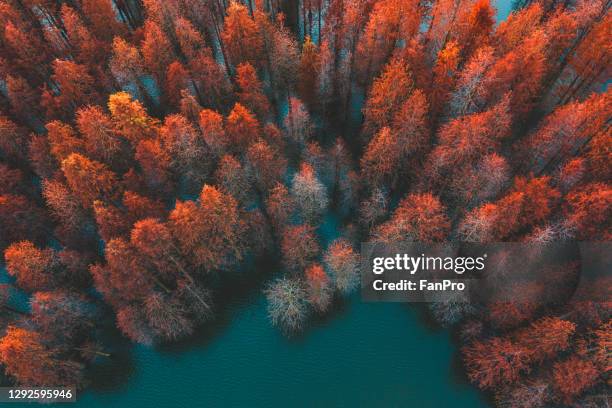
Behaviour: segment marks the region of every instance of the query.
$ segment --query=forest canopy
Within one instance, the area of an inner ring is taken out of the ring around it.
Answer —
[[[28,386],[88,385],[90,368],[113,353],[104,333],[117,331],[132,342],[153,345],[184,339],[211,322],[227,306],[229,282],[243,281],[266,295],[271,323],[290,336],[307,329],[312,318],[328,313],[359,286],[359,242],[501,242],[610,241],[612,231],[610,45],[612,25],[609,0],[520,0],[507,20],[496,24],[494,3],[489,0],[69,0],[0,0],[0,250],[9,279],[0,285],[0,383]],[[609,301],[543,301],[541,286],[520,287],[534,299],[527,303],[493,302],[475,307],[458,302],[431,305],[429,312],[442,326],[456,326],[466,374],[475,385],[491,394],[500,407],[532,408],[555,404],[585,407],[606,406],[611,336]],[[566,264],[545,272],[555,279],[575,273],[575,265]],[[588,289],[609,292],[610,280],[605,278]],[[16,294],[26,295],[29,304],[15,302]]]

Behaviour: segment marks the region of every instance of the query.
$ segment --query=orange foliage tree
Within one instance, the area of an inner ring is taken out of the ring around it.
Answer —
[[[257,25],[249,13],[246,7],[238,2],[232,1],[227,9],[227,16],[225,17],[223,30],[221,36],[230,61],[225,62],[238,66],[240,63],[247,62],[258,68],[262,59],[263,45]]]
[[[169,227],[179,246],[182,253],[193,260],[194,264],[208,271],[224,267],[234,259],[240,259],[243,253],[243,246],[241,237],[244,227],[240,217],[236,200],[230,195],[222,192],[210,185],[204,185],[200,195],[198,203],[192,201],[178,202],[169,216]]]
[[[62,359],[57,350],[48,347],[43,343],[39,334],[35,331],[10,326],[0,342],[0,360],[5,367],[8,374],[17,380],[20,385],[33,387],[54,385],[52,386],[67,386],[80,385],[83,379],[82,364],[72,360]]]
[[[12,244],[5,250],[4,256],[9,274],[17,279],[18,285],[24,289],[30,291],[43,290],[52,288],[57,285],[56,276],[58,272],[59,261],[55,252],[51,248],[41,249],[37,248],[32,242],[27,241],[23,241]]]
[[[429,193],[422,194],[410,194],[402,199],[392,216],[390,220],[380,225],[373,233],[375,239],[385,242],[413,241],[430,242],[443,241],[447,236],[450,231],[450,222],[446,214],[446,209],[438,198]]]
[[[400,59],[394,59],[385,67],[382,74],[373,83],[363,110],[365,122],[363,126],[363,131],[367,137],[376,133],[380,128],[390,125],[395,114],[405,99],[409,96],[413,86],[413,81],[405,63]]]

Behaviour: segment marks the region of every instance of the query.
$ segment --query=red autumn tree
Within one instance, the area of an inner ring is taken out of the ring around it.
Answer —
[[[604,17],[594,24],[585,37],[581,42],[569,60],[569,64],[573,70],[572,79],[568,86],[562,87],[562,92],[560,96],[560,103],[565,103],[592,90],[599,84],[606,81],[609,74],[607,69],[610,56],[610,49],[606,46],[610,33],[610,28],[612,21],[609,13],[606,12]],[[594,2],[596,8],[598,2]]]
[[[152,73],[156,79],[160,88],[165,82],[166,78],[165,74],[168,67],[175,58],[172,44],[165,34],[155,22],[147,20],[144,26],[144,38],[141,47],[141,51],[146,69]]]
[[[102,163],[90,159],[77,153],[72,153],[67,158],[62,161],[61,166],[62,171],[72,192],[79,198],[84,208],[91,208],[94,200],[110,201],[116,197],[118,187],[116,174],[111,171]]]
[[[374,137],[368,145],[361,159],[360,164],[363,177],[371,188],[386,186],[390,186],[395,183],[400,167],[400,161],[402,157],[401,151],[403,146],[399,141],[396,133],[392,131],[389,127],[383,127]]]
[[[150,218],[146,218],[136,222],[130,234],[130,243],[137,252],[143,257],[142,262],[154,275],[154,279],[156,283],[161,282],[169,283],[175,281],[177,276],[184,273],[188,274],[185,270],[178,253],[178,249],[175,244],[170,231],[166,224],[156,219]]]
[[[567,360],[556,363],[553,368],[553,373],[554,385],[560,395],[562,403],[569,404],[577,397],[596,383],[599,376],[599,372],[592,362],[587,360],[583,360],[576,356],[572,356]]]
[[[442,0],[436,2],[431,6],[429,22],[426,33],[427,47],[431,56],[434,57],[446,46],[447,42],[454,39],[453,35],[455,30],[457,20],[461,20],[461,14],[466,13],[467,8],[463,2],[457,2],[453,0]]]
[[[85,296],[70,292],[62,291],[52,291],[50,292],[35,292],[31,300],[31,318],[43,340],[51,341],[62,340],[62,347],[78,347],[92,335],[92,331],[95,327],[95,320],[96,316],[94,306],[88,302]]]
[[[49,53],[47,48],[38,35],[33,32],[28,32],[22,27],[18,26],[10,20],[4,27],[3,33],[7,48],[14,53],[16,64],[35,78],[39,78],[45,74],[44,67],[49,58]]]
[[[575,12],[581,14],[580,7],[572,13],[568,8],[564,9],[560,7],[543,23],[543,28],[549,39],[549,43],[546,52],[548,59],[552,62],[559,61],[554,65],[556,73],[561,68],[562,68],[574,50],[572,46],[577,39],[581,26],[586,23],[587,18],[576,18]],[[566,54],[566,50],[569,50],[569,54]]]
[[[296,205],[304,222],[313,225],[317,224],[321,219],[329,204],[329,199],[327,191],[325,187],[319,180],[312,166],[306,163],[302,163],[299,170],[294,177],[291,188],[291,194]]]
[[[319,245],[315,236],[313,227],[306,225],[289,226],[283,231],[281,245],[281,250],[283,258],[283,264],[288,271],[295,274],[302,272],[315,260],[319,253],[320,249]]]
[[[181,13],[178,3],[162,1],[163,0],[144,0],[143,3],[144,9],[148,18],[159,26],[164,32],[168,34],[172,32],[174,20],[177,20]]]
[[[380,128],[390,125],[396,112],[404,101],[410,94],[413,87],[413,83],[405,62],[399,59],[394,59],[385,67],[381,75],[374,81],[370,90],[363,110],[365,122],[363,126],[363,132],[368,138],[377,132]]]
[[[56,253],[51,248],[43,249],[37,248],[32,242],[26,241],[22,241],[13,244],[6,249],[4,253],[4,257],[6,262],[8,273],[16,278],[19,286],[25,290],[30,291],[44,290],[52,288],[57,285],[56,278],[57,269],[59,265]]]
[[[249,147],[246,156],[250,170],[255,179],[256,184],[260,192],[266,192],[282,179],[285,173],[287,165],[287,160],[272,146],[263,140],[260,140]]]
[[[511,383],[519,379],[520,375],[528,370],[527,354],[523,348],[506,339],[497,337],[484,341],[476,341],[470,345],[462,349],[464,360],[469,378],[481,388],[485,389],[492,388],[501,384],[506,384]]]
[[[233,99],[231,84],[223,69],[209,53],[201,52],[196,58],[190,61],[189,65],[190,73],[195,85],[202,106],[213,109],[226,110]]]
[[[82,0],[82,11],[83,13],[91,24],[92,32],[99,38],[107,42],[111,42],[115,36],[124,34],[126,30],[124,25],[123,25],[117,20],[115,11],[113,9],[113,3],[108,0]]]
[[[519,45],[523,40],[529,36],[540,27],[543,14],[542,4],[538,2],[531,2],[528,7],[523,8],[514,13],[511,13],[505,21],[501,22],[495,33],[497,42],[501,53],[507,53]]]
[[[5,194],[0,196],[0,228],[2,228],[2,233],[0,236],[0,248],[4,248],[13,242],[24,240],[32,240],[36,242],[43,242],[48,230],[49,221],[45,212],[31,200],[22,195]]]
[[[577,158],[572,160],[567,163],[559,170],[558,176],[559,187],[563,192],[567,192],[577,184],[581,182],[585,178],[586,174],[586,164],[584,158]]]
[[[488,70],[484,79],[486,94],[485,100],[490,105],[500,100],[510,91],[510,107],[514,115],[521,118],[531,111],[543,85],[543,81],[550,67],[546,59],[545,51],[549,41],[542,30],[536,30],[517,47],[499,59]]]
[[[420,13],[418,2],[391,0],[383,0],[375,3],[369,15],[369,19],[364,31],[357,44],[356,55],[357,66],[362,83],[368,84],[372,78],[378,75],[396,47],[398,40],[408,40],[417,33],[418,29]]]
[[[164,84],[164,91],[169,105],[175,108],[180,108],[180,102],[182,97],[181,92],[189,87],[191,81],[189,72],[187,70],[179,61],[173,61],[167,68],[165,75],[166,80]]]
[[[542,177],[529,179],[517,178],[511,191],[505,196],[493,203],[488,203],[470,212],[465,218],[459,227],[460,236],[469,241],[486,242],[506,239],[525,229],[532,227],[545,220],[551,213],[559,196],[559,191],[549,186],[550,177]]]
[[[117,309],[125,305],[137,303],[150,294],[154,287],[155,283],[150,271],[146,269],[141,258],[133,247],[123,238],[115,238],[105,243],[105,257],[107,264],[103,266],[99,265],[92,265],[90,269],[96,289],[102,293],[106,301]]]
[[[82,364],[71,360],[64,360],[60,358],[57,351],[46,346],[43,342],[39,334],[35,331],[10,326],[5,335],[0,341],[0,359],[8,374],[12,377],[22,386],[43,387],[52,384],[56,386],[72,386],[81,384],[83,379]]]
[[[550,186],[550,177],[542,177],[538,178],[527,179],[523,178],[516,178],[513,189],[509,196],[516,194],[521,196],[521,211],[516,221],[522,225],[532,225],[545,219],[549,216],[552,211],[555,202],[559,197],[558,191]]]
[[[190,21],[181,17],[174,22],[176,39],[179,45],[181,52],[188,61],[194,60],[199,55],[202,53],[210,55],[211,51],[207,46],[201,34],[193,25]]]
[[[297,74],[300,57],[297,43],[287,28],[283,26],[283,22],[279,20],[276,25],[271,29],[269,45],[267,51],[270,70],[276,90],[282,93],[289,92],[293,88]]]
[[[0,154],[7,160],[18,162],[22,162],[27,160],[27,152],[28,136],[26,131],[8,118],[0,115]]]
[[[236,76],[236,82],[239,88],[238,97],[240,103],[254,113],[255,113],[259,120],[265,120],[270,114],[270,104],[267,97],[263,91],[263,85],[257,76],[256,70],[249,62],[238,65]]]
[[[606,240],[610,238],[610,218],[612,210],[612,190],[608,184],[602,183],[590,183],[571,192],[565,197],[568,204],[565,211],[567,219],[568,226],[575,231],[577,239]]]
[[[225,17],[223,30],[221,37],[230,60],[225,62],[237,66],[243,62],[248,62],[255,67],[259,67],[262,56],[263,46],[258,27],[245,6],[233,0],[227,9],[227,16]]]
[[[28,156],[33,170],[40,178],[52,178],[58,169],[58,164],[50,151],[49,141],[47,137],[40,135],[32,135],[32,136],[28,145]]]
[[[145,69],[142,56],[137,47],[116,36],[113,41],[113,54],[109,66],[113,75],[120,84],[127,85],[133,82],[138,87],[138,91],[143,97],[151,99],[151,98],[141,79],[144,74]]]
[[[131,191],[125,191],[122,199],[122,203],[127,210],[128,215],[131,221],[134,222],[146,218],[155,218],[162,219],[165,214],[165,208],[163,203]]]
[[[239,103],[236,103],[226,120],[225,128],[230,147],[237,153],[244,153],[251,144],[257,141],[261,133],[261,128],[260,124],[254,115],[245,107]]]
[[[117,310],[117,326],[123,334],[133,341],[142,344],[150,346],[154,343],[156,339],[154,331],[147,323],[147,318],[144,311],[141,307],[126,305]]]
[[[428,90],[431,84],[432,77],[431,68],[429,61],[430,59],[427,55],[426,44],[417,36],[407,41],[405,46],[400,50],[396,50],[394,54],[398,57],[403,59],[410,68],[410,71],[414,81],[415,87],[424,91]]]
[[[457,70],[460,62],[460,47],[458,43],[454,41],[449,41],[443,49],[439,53],[437,57],[436,63],[433,68],[433,77],[431,97],[431,111],[433,118],[437,118],[440,113],[447,103],[450,97],[450,93],[455,86]]]
[[[453,35],[454,40],[461,44],[462,52],[462,60],[464,60],[472,55],[475,50],[489,43],[495,23],[495,9],[489,0],[479,0],[472,2],[470,9],[460,14],[456,25],[456,29]]]
[[[164,341],[171,341],[179,339],[192,334],[194,330],[193,323],[189,318],[183,305],[177,300],[163,295],[159,293],[154,293],[145,300],[145,315],[149,325],[160,338]]]
[[[105,41],[96,37],[92,32],[84,23],[80,15],[76,10],[64,3],[61,8],[61,16],[71,48],[71,53],[79,63],[87,65],[90,69],[94,68],[99,61],[106,60],[109,56],[111,48],[110,40],[112,40],[112,35]],[[84,3],[90,3],[89,1]]]
[[[37,118],[40,114],[39,103],[40,95],[30,86],[26,80],[18,76],[7,75],[6,80],[7,95],[9,99],[13,113],[24,122]]]
[[[242,247],[241,236],[243,225],[239,215],[237,202],[231,195],[223,193],[213,186],[204,185],[198,203],[190,201],[178,202],[169,216],[169,226],[183,254],[191,259],[194,264],[208,271],[219,269],[231,263],[233,259],[240,259],[243,251]]]
[[[606,125],[609,114],[609,106],[612,101],[612,91],[600,94],[595,94],[582,102],[573,102],[558,108],[545,118],[537,130],[528,135],[518,151],[528,159],[525,167],[532,171],[541,171],[553,168],[579,152],[586,146],[595,146],[599,143],[604,145],[607,137]],[[600,160],[605,161],[605,154]]]
[[[329,308],[332,298],[332,288],[330,284],[330,281],[321,265],[315,263],[308,267],[305,272],[306,278],[306,284],[308,296],[308,301],[318,312],[323,313]]]
[[[358,286],[359,282],[359,257],[347,240],[341,238],[334,241],[326,250],[324,256],[325,265],[333,277],[335,286],[341,293],[348,294]]]
[[[72,126],[60,121],[53,121],[46,124],[47,134],[51,154],[54,156],[58,163],[60,163],[72,153],[85,153],[84,141],[78,137]]]
[[[300,99],[304,101],[309,107],[314,105],[318,82],[318,73],[320,69],[320,60],[319,51],[317,47],[312,41],[310,37],[306,37],[302,49],[300,60],[298,75],[298,84],[297,88]]]
[[[497,105],[489,110],[484,112],[461,117],[450,122],[441,127],[438,134],[439,143],[432,151],[425,165],[424,181],[427,186],[439,186],[443,189],[453,178],[453,171],[469,163],[473,163],[486,154],[499,149],[501,140],[508,136],[511,120],[508,105],[508,99],[504,99]]]
[[[278,181],[271,189],[265,203],[267,212],[271,220],[273,226],[278,233],[282,230],[295,209],[295,204],[289,192],[285,186]]]
[[[85,228],[91,226],[91,222],[89,221],[87,212],[76,195],[72,193],[66,184],[57,180],[44,180],[42,193],[48,208],[52,215],[61,225],[67,233],[77,234]]]
[[[78,110],[76,116],[77,127],[84,140],[84,148],[88,155],[95,159],[106,163],[112,167],[122,167],[127,159],[127,155],[121,139],[115,131],[111,118],[99,106],[88,106]]]
[[[116,132],[121,136],[129,141],[135,146],[140,140],[149,139],[156,136],[159,126],[159,122],[148,114],[142,104],[137,100],[133,100],[132,96],[125,92],[119,92],[110,95],[109,99],[108,106]]]
[[[234,156],[228,155],[223,155],[220,160],[215,175],[216,185],[220,187],[223,191],[231,195],[243,206],[247,207],[248,205],[254,199],[251,183],[251,181],[247,172],[241,164]]]
[[[179,114],[166,116],[164,123],[159,132],[159,137],[163,146],[171,160],[172,167],[175,173],[181,176],[187,183],[191,183],[199,187],[206,177],[209,172],[209,155],[203,140],[195,128],[186,118]]]
[[[486,91],[484,79],[485,74],[495,61],[494,50],[491,46],[483,46],[474,52],[472,56],[466,63],[457,77],[455,88],[450,98],[449,105],[449,116],[453,117],[457,117],[478,112],[483,108],[485,103]]]
[[[429,193],[422,194],[410,194],[402,199],[389,221],[379,226],[374,233],[375,238],[384,242],[411,241],[431,242],[442,241],[447,237],[450,229],[450,221],[446,214],[446,209],[438,198]]]
[[[558,353],[568,348],[570,344],[571,337],[574,333],[576,328],[575,324],[569,321],[556,318],[545,317],[532,323],[529,327],[522,330],[516,335],[518,344],[524,347],[530,354],[530,361],[541,361],[553,357]]]
[[[199,114],[199,126],[205,141],[207,145],[215,155],[220,156],[224,154],[229,147],[229,141],[226,135],[223,122],[223,117],[218,112],[207,109],[202,109]]]
[[[94,201],[93,206],[94,215],[98,229],[98,233],[104,242],[110,242],[111,239],[119,237],[128,233],[131,227],[131,225],[125,214],[118,208],[111,204],[105,204],[101,201]]]
[[[42,103],[47,110],[48,117],[64,117],[69,118],[79,106],[90,104],[98,101],[99,97],[94,87],[94,79],[89,73],[86,67],[67,60],[55,60],[53,63],[53,74],[51,78],[59,89],[59,95],[53,95],[48,91],[44,94]]]
[[[496,153],[492,153],[485,156],[480,160],[473,164],[468,165],[464,168],[458,171],[451,182],[449,194],[461,203],[469,208],[496,197],[510,181],[510,169],[506,159]]]
[[[144,177],[144,181],[149,190],[155,194],[164,195],[174,190],[174,185],[173,176],[171,171],[172,161],[171,157],[158,140],[142,140],[136,147],[135,158],[140,165]]]
[[[287,137],[298,149],[302,149],[311,137],[313,132],[313,125],[311,121],[310,115],[304,104],[297,98],[292,97],[289,101],[288,112],[284,120],[284,124]]]
[[[396,134],[402,156],[406,158],[417,153],[423,152],[430,146],[430,131],[428,127],[428,104],[425,95],[422,91],[417,89],[411,95],[402,105],[396,113],[392,121],[391,131]]]

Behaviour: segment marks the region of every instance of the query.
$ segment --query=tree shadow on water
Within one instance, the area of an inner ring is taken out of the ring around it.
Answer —
[[[163,353],[176,354],[208,346],[226,330],[230,327],[237,314],[243,309],[252,305],[256,302],[262,291],[265,284],[273,274],[271,271],[278,270],[278,263],[273,259],[265,259],[254,262],[250,267],[243,270],[229,273],[216,280],[214,289],[215,297],[214,318],[197,328],[191,336],[177,341],[156,346],[156,350]]]
[[[94,392],[107,392],[126,387],[129,379],[136,370],[136,365],[132,353],[134,345],[120,334],[117,330],[107,330],[107,334],[109,338],[107,344],[111,345],[112,349],[109,357],[98,357],[94,363],[87,369],[88,389]]]
[[[322,329],[337,321],[340,316],[348,314],[351,306],[351,299],[335,295],[329,308],[326,312],[322,313],[313,312],[304,324],[304,329],[295,333],[285,334],[279,333],[279,335],[283,335],[288,342],[292,344],[300,344],[305,343],[311,334],[316,330]]]

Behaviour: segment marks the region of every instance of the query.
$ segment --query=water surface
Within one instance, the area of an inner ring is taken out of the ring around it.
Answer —
[[[231,321],[215,329],[215,333],[202,335],[186,344],[158,350],[136,345],[131,352],[133,362],[127,381],[117,389],[85,391],[73,407],[85,408],[120,407],[329,407],[411,407],[419,408],[458,407],[475,408],[487,406],[476,389],[467,384],[455,359],[458,354],[447,331],[428,328],[418,311],[401,304],[363,304],[356,295],[325,321],[316,322],[302,337],[288,340],[268,323],[263,295],[252,302],[234,307]]]

